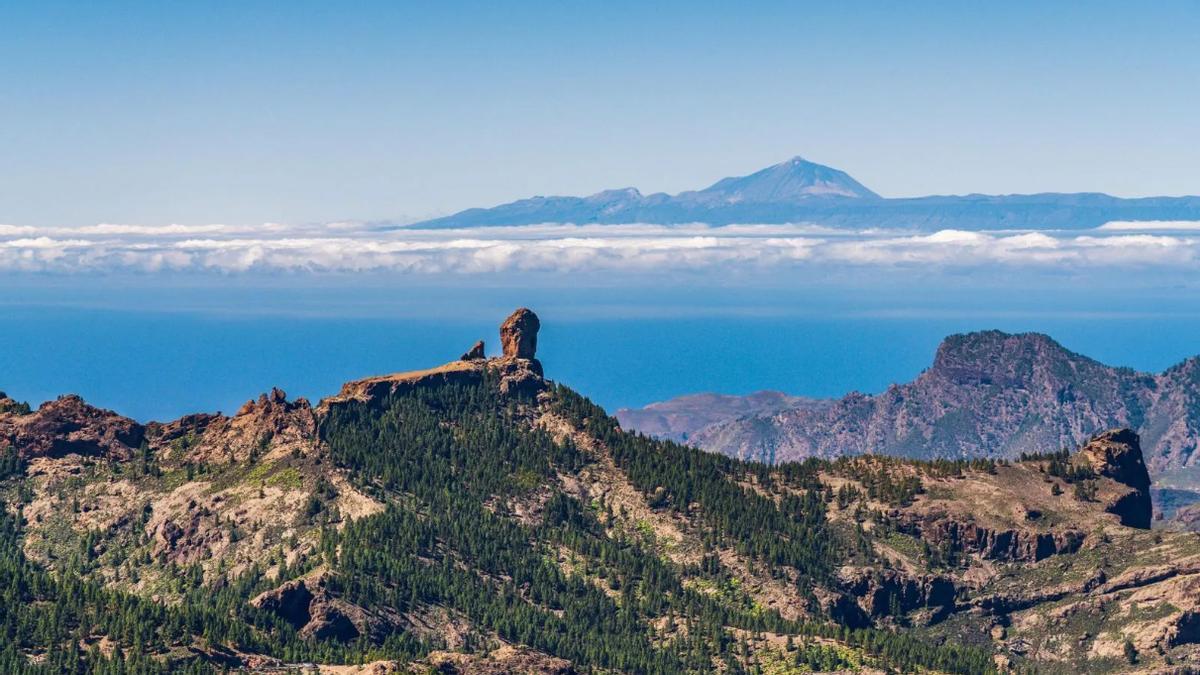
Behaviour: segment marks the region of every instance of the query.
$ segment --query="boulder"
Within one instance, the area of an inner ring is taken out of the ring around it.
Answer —
[[[537,339],[537,334],[540,328],[540,322],[536,314],[527,308],[519,308],[501,324],[500,333],[504,358],[530,359],[536,359]]]

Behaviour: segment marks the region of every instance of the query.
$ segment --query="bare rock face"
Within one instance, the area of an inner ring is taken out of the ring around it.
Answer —
[[[537,334],[540,328],[540,322],[536,314],[527,308],[519,308],[501,324],[500,333],[504,358],[536,359],[537,339]]]
[[[479,341],[457,360],[434,368],[373,377],[345,383],[337,395],[322,400],[315,412],[318,417],[337,407],[352,401],[371,403],[384,400],[388,395],[398,395],[415,389],[432,388],[455,384],[474,385],[489,377],[497,378],[500,392],[506,396],[533,397],[547,388],[541,363],[535,357],[540,320],[530,309],[521,308],[512,313],[500,327],[503,357],[486,359],[483,341]]]
[[[500,390],[507,395],[535,395],[545,387],[542,366],[536,358],[537,334],[540,328],[540,321],[535,313],[526,308],[519,308],[500,325],[500,336],[503,347],[503,357],[493,365],[500,374]]]
[[[316,447],[317,423],[315,414],[309,401],[301,397],[289,401],[284,390],[274,388],[269,392],[247,401],[233,417],[217,414],[192,414],[168,423],[148,423],[147,434],[152,448],[163,456],[195,462],[218,463],[230,461],[243,461],[252,456],[283,447],[305,453]]]
[[[90,405],[77,395],[65,395],[56,400],[44,403],[37,411],[27,414],[0,413],[0,445],[12,445],[25,458],[44,456],[59,457],[73,453],[84,455],[100,455],[115,459],[130,459],[144,439],[145,428],[133,420]]]
[[[1157,374],[1112,367],[1066,349],[1045,335],[986,331],[945,338],[931,367],[911,382],[895,385],[876,395],[853,394],[816,406],[803,402],[788,407],[745,412],[730,404],[722,405],[720,419],[707,420],[704,426],[688,430],[688,444],[732,456],[774,462],[865,453],[890,454],[918,458],[988,457],[1006,458],[1084,444],[1099,429],[1126,425],[1139,433],[1147,465],[1156,471],[1192,466],[1200,456],[1200,356]]]
[[[1035,562],[1054,555],[1073,553],[1081,548],[1086,536],[1083,531],[1072,529],[1047,532],[1041,532],[1030,529],[1008,529],[998,530],[982,526],[972,520],[961,520],[947,513],[935,511],[918,514],[913,514],[901,511],[893,511],[888,513],[901,531],[926,540],[935,545],[947,545],[952,549],[978,555],[985,559],[1006,562]]]
[[[1116,514],[1125,525],[1149,530],[1153,516],[1150,489],[1150,478],[1143,458],[1138,435],[1130,429],[1114,429],[1098,434],[1079,450],[1075,460],[1089,465],[1097,474],[1109,478],[1130,489],[1112,500],[1106,506],[1107,512]]]
[[[459,360],[466,361],[473,361],[485,359],[485,342],[481,340],[476,342],[472,348],[461,356]]]
[[[264,592],[251,601],[254,606],[274,613],[297,629],[302,637],[320,640],[332,639],[343,642],[353,640],[364,634],[379,639],[393,628],[388,622],[375,616],[358,606],[336,597],[330,590],[331,579],[329,573],[321,573],[286,582],[274,590]]]
[[[910,575],[894,570],[883,570],[864,568],[842,570],[841,579],[845,591],[857,598],[859,604],[869,617],[885,616],[896,611],[908,612],[920,607],[939,608],[946,612],[954,606],[958,591],[952,579],[934,575]]]

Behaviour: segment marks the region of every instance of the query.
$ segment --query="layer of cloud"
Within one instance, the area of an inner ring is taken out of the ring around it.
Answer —
[[[676,270],[711,271],[832,266],[969,268],[987,266],[1058,268],[1137,267],[1195,268],[1200,259],[1200,223],[1196,227],[1111,223],[1089,232],[975,232],[949,230],[927,233],[872,230],[850,232],[809,225],[660,226],[656,225],[545,225],[447,230],[401,229],[384,233],[359,222],[293,226],[272,223],[257,226],[97,224],[77,227],[43,228],[0,224],[0,271],[62,274],[130,271],[156,273],[188,271],[233,274],[261,271],[340,272],[384,271],[419,274],[478,274],[525,270],[569,273],[617,271],[655,272]]]
[[[1102,231],[1200,231],[1200,221],[1111,221],[1097,228]]]

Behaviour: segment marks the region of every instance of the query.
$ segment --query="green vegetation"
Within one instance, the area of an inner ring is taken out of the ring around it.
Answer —
[[[420,638],[406,630],[406,618],[439,607],[465,619],[472,628],[463,650],[478,648],[494,636],[567,659],[583,670],[649,673],[784,672],[865,666],[964,673],[990,672],[990,652],[901,633],[841,624],[824,615],[815,590],[835,585],[839,565],[874,560],[861,524],[828,521],[832,500],[844,508],[864,497],[904,504],[922,491],[920,477],[867,464],[806,462],[776,466],[748,463],[622,432],[600,408],[566,388],[553,389],[542,401],[502,397],[494,380],[476,385],[446,385],[332,407],[318,431],[329,453],[320,460],[344,470],[355,487],[387,505],[383,511],[337,528],[335,484],[295,457],[264,463],[270,438],[257,446],[248,462],[216,465],[163,460],[145,446],[125,465],[91,469],[63,481],[63,494],[118,471],[146,488],[203,479],[211,487],[240,484],[312,488],[300,513],[318,547],[312,557],[284,565],[278,547],[264,550],[261,564],[237,575],[177,565],[152,556],[146,509],[115,538],[100,531],[73,532],[66,517],[46,552],[56,571],[45,570],[22,554],[23,525],[4,507],[0,538],[0,673],[90,673],[220,672],[236,652],[273,656],[280,664],[353,663],[383,658],[410,660],[445,646],[437,635]],[[301,638],[293,625],[248,603],[254,596],[317,568],[328,570],[326,592],[363,610],[374,622],[361,636],[348,640]],[[538,428],[533,416],[551,411],[598,442],[656,515],[647,520],[605,500],[584,503],[559,480],[597,467],[595,456]],[[787,621],[721,560],[732,551],[796,594],[810,620]],[[696,549],[688,564],[667,558],[653,526],[659,516],[685,523]],[[106,565],[154,581],[144,589],[173,599],[167,604],[104,587],[98,572]],[[856,479],[864,490],[828,494],[817,473],[832,468]],[[13,452],[0,457],[9,487],[21,482],[24,466]],[[235,543],[251,534],[229,523],[228,540]],[[764,635],[788,636],[788,649],[764,642]],[[198,441],[190,436],[177,441],[175,457]],[[278,564],[279,577],[263,574]]]
[[[268,613],[255,610],[245,600],[269,585],[256,569],[219,589],[202,587],[197,570],[179,571],[175,578],[187,591],[182,602],[171,606],[108,589],[73,574],[51,574],[26,559],[20,548],[21,524],[0,507],[0,636],[0,672],[13,674],[72,673],[207,673],[221,670],[211,659],[200,658],[187,648],[214,646],[219,657],[222,644],[255,653],[271,654],[290,661],[344,661],[370,652],[365,645],[348,647],[328,642],[313,643],[299,639],[292,628]],[[123,648],[106,657],[98,648],[84,648],[79,645],[94,644],[102,637]],[[43,659],[34,663],[25,654],[44,654]]]

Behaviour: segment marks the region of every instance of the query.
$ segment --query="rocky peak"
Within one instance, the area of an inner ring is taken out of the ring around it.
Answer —
[[[275,387],[268,393],[261,394],[257,400],[249,400],[237,411],[236,416],[242,416],[266,413],[277,413],[281,414],[298,410],[305,410],[311,407],[309,401],[303,397],[297,398],[294,402],[289,402],[285,391]]]
[[[1123,524],[1146,529],[1151,526],[1152,510],[1150,491],[1150,479],[1144,460],[1138,435],[1130,429],[1124,428],[1105,431],[1095,436],[1079,450],[1075,457],[1076,462],[1084,463],[1099,475],[1109,478],[1131,489],[1111,502],[1107,510],[1119,516]]]
[[[1096,435],[1079,451],[1078,457],[1087,461],[1096,473],[1113,479],[1128,486],[1140,489],[1148,489],[1151,482],[1145,465],[1138,435],[1130,429],[1122,428],[1105,431]]]
[[[500,374],[500,390],[506,394],[534,395],[545,386],[541,364],[536,358],[537,334],[540,328],[540,321],[535,313],[526,308],[519,308],[508,317],[500,326],[500,335],[504,356],[493,365]]]
[[[128,459],[143,441],[145,430],[143,426],[114,412],[92,406],[76,395],[65,395],[55,400],[47,402],[30,414],[0,416],[0,440],[17,447],[23,457],[51,456],[58,457],[73,453],[84,455],[103,455],[116,459]]]
[[[500,327],[500,334],[504,358],[515,358],[532,360],[536,358],[537,340],[537,334],[540,328],[540,322],[536,314],[527,308],[519,308],[506,319]]]
[[[485,344],[483,340],[479,340],[473,345],[471,349],[464,353],[459,359],[463,361],[470,361],[481,360],[485,358]]]
[[[349,401],[367,402],[380,400],[385,396],[420,388],[437,387],[449,384],[476,384],[488,373],[498,378],[500,391],[507,395],[534,396],[546,388],[541,363],[536,359],[537,335],[540,325],[537,315],[527,308],[519,308],[500,325],[500,336],[503,347],[503,357],[486,359],[483,340],[479,341],[459,359],[434,368],[372,377],[345,383],[339,393],[322,401],[315,412],[319,415],[326,414],[329,409]]]
[[[955,383],[1012,384],[1031,379],[1040,366],[1059,361],[1085,358],[1074,354],[1046,335],[1036,333],[1010,334],[995,330],[991,330],[949,336],[939,345],[930,374]]]

